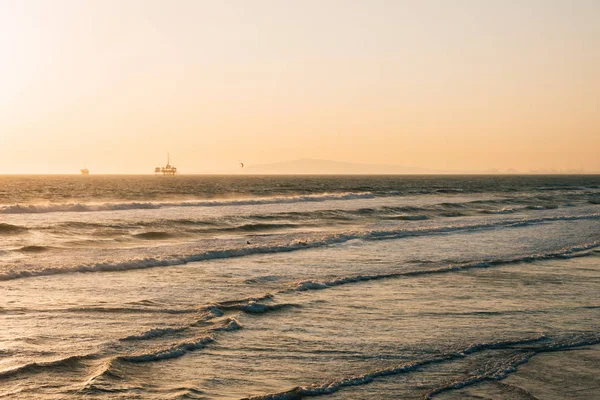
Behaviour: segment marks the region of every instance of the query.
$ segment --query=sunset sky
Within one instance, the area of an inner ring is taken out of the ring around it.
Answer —
[[[240,160],[249,165],[309,158],[376,164],[392,164],[452,171],[576,169],[600,173],[600,0],[511,0],[485,1],[319,0],[127,1],[0,0],[0,173],[77,173],[86,161],[93,173],[152,173],[155,166],[164,164],[168,150],[182,173],[237,171]]]

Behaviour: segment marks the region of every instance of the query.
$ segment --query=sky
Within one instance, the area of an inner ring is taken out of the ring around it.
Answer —
[[[226,0],[220,1],[188,0],[0,0],[0,173],[77,173],[86,162],[92,173],[153,173],[154,167],[165,164],[167,152],[182,173],[238,172],[239,162],[252,165],[308,158],[372,164],[390,164],[459,172],[581,170],[600,173],[600,1],[596,0],[354,0]]]

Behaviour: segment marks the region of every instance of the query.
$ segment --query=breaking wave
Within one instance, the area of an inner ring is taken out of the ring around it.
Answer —
[[[234,227],[228,228],[222,228],[217,230],[222,231],[227,231],[225,230],[234,231],[251,232],[265,230],[270,230],[292,228],[297,228],[298,226],[297,224],[281,223],[277,224],[273,223],[274,224],[262,223],[250,223]]]
[[[140,259],[134,259],[121,262],[107,262],[63,268],[44,268],[36,270],[14,270],[6,272],[0,275],[0,281],[31,277],[80,272],[122,271],[127,270],[180,265],[184,265],[189,263],[209,260],[249,256],[250,255],[280,253],[327,246],[344,243],[355,239],[368,240],[387,240],[459,232],[467,232],[485,229],[506,228],[515,228],[548,222],[561,221],[590,220],[600,219],[600,214],[586,214],[588,215],[559,216],[525,219],[527,218],[453,225],[438,227],[422,227],[411,229],[376,230],[363,232],[353,232],[334,234],[311,240],[302,240],[285,244],[264,246],[250,244],[243,247],[209,250],[196,254],[192,254],[179,257],[152,257]]]
[[[242,329],[242,326],[236,318],[230,317],[231,318],[227,318],[225,322],[220,326],[210,329],[214,332],[222,331],[229,332],[238,330]]]
[[[553,341],[545,335],[518,340],[499,341],[486,343],[477,343],[460,350],[425,359],[381,369],[363,374],[331,381],[321,384],[315,384],[307,386],[301,386],[282,392],[248,397],[242,400],[299,400],[305,397],[312,397],[332,394],[344,388],[369,384],[377,379],[415,371],[425,366],[467,357],[471,354],[483,351],[505,349],[515,349],[515,353],[506,359],[493,366],[485,373],[432,390],[425,395],[424,399],[431,399],[435,394],[448,390],[463,387],[486,379],[497,380],[503,379],[515,370],[516,366],[526,362],[534,355],[545,352],[562,350],[600,343],[600,337],[596,335],[583,336],[574,339]]]
[[[298,282],[292,289],[283,290],[282,293],[293,291],[321,290],[347,284],[368,281],[395,278],[437,274],[480,268],[486,268],[508,264],[532,262],[546,260],[589,256],[593,254],[590,250],[600,247],[600,242],[595,242],[584,245],[568,248],[555,252],[539,254],[510,258],[484,261],[455,265],[439,268],[385,274],[363,275],[345,277],[324,281],[319,281],[309,280]]]
[[[223,306],[218,306],[218,308],[228,310],[237,310],[252,314],[261,314],[290,308],[299,307],[299,305],[294,304],[290,303],[270,304],[266,304],[252,301],[246,304]]]
[[[443,392],[462,388],[468,386],[487,380],[492,380],[496,381],[504,379],[511,373],[516,372],[516,367],[529,361],[530,358],[540,353],[552,352],[566,350],[586,346],[600,344],[600,336],[595,334],[591,335],[566,339],[559,339],[555,342],[543,343],[541,345],[525,346],[517,352],[486,368],[483,372],[467,378],[449,383],[436,388],[428,392],[423,398],[427,400],[431,399],[436,395]]]
[[[179,343],[173,346],[153,352],[135,355],[125,356],[119,356],[118,359],[120,360],[132,362],[149,362],[170,359],[180,357],[186,353],[204,348],[208,344],[213,342],[214,338],[211,336],[206,336],[190,342]]]
[[[517,210],[510,208],[501,208],[503,209],[489,210],[483,210],[482,212],[486,214],[511,214],[515,212]]]
[[[180,333],[188,329],[188,327],[182,327],[178,328],[157,328],[151,329],[138,335],[131,335],[119,340],[123,341],[128,341],[147,340],[152,339],[163,336],[173,334]]]
[[[71,370],[75,368],[85,368],[90,367],[82,363],[86,361],[103,359],[102,367],[85,383],[85,389],[90,389],[96,380],[104,376],[111,376],[118,363],[122,361],[136,363],[152,362],[181,357],[187,353],[202,349],[216,340],[214,335],[206,335],[189,340],[182,341],[151,351],[122,355],[103,355],[99,353],[76,355],[60,359],[44,362],[31,362],[18,367],[0,372],[0,379],[8,378],[22,374],[33,374],[51,369],[67,368]],[[240,311],[252,314],[260,314],[297,306],[293,304],[282,303],[278,304],[264,304],[259,301],[270,301],[273,297],[270,293],[261,296],[221,302],[195,310],[195,312],[204,312],[203,318],[195,323],[174,328],[154,328],[136,335],[131,335],[118,340],[118,342],[143,342],[169,335],[175,336],[196,326],[200,322],[206,323],[215,318],[223,316],[225,312]],[[241,323],[232,315],[215,322],[207,329],[209,333],[230,332],[242,329]],[[123,348],[119,345],[106,347],[120,352]]]
[[[7,206],[0,208],[0,213],[7,214],[40,213],[65,212],[86,212],[109,211],[140,209],[155,209],[175,207],[209,207],[232,206],[254,205],[271,204],[284,204],[306,202],[319,202],[337,200],[369,199],[376,197],[370,192],[366,192],[356,193],[349,192],[345,193],[326,193],[310,195],[296,196],[284,196],[272,197],[229,200],[212,200],[192,201],[170,202],[137,202],[89,204],[75,203],[61,204],[19,205],[19,204]]]

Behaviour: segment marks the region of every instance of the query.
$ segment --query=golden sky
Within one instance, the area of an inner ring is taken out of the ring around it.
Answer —
[[[301,0],[152,1],[148,0],[0,0],[0,173],[77,173],[86,161],[93,173],[152,173],[155,166],[164,164],[167,150],[183,173],[225,172],[237,169],[239,160],[251,165],[305,158],[313,158],[375,164],[392,164],[455,171],[573,169],[600,172],[600,2],[596,0],[434,0]]]

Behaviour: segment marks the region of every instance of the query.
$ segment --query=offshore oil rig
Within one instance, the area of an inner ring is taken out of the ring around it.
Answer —
[[[89,176],[90,172],[88,168],[87,169],[87,164],[85,164],[84,169],[80,169],[81,175],[85,176]]]
[[[177,168],[174,166],[170,164],[170,154],[168,154],[168,158],[166,166],[162,167],[156,167],[155,170],[155,175],[159,175],[162,173],[163,176],[175,176],[177,173]]]

